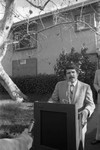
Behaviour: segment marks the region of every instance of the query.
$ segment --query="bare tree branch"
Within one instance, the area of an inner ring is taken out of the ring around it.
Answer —
[[[47,3],[46,1],[43,7],[43,9],[44,9],[50,0],[47,0]]]
[[[34,4],[28,0],[26,0],[27,2],[36,8],[41,9],[39,10],[44,10],[44,9],[49,2],[51,0],[47,0],[43,6],[38,6]]]

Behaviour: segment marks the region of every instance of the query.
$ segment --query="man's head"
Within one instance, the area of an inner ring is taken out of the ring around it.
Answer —
[[[68,81],[73,83],[77,80],[78,76],[78,71],[79,71],[77,66],[75,64],[71,63],[72,64],[68,64],[65,69],[64,72],[64,74],[65,76]]]

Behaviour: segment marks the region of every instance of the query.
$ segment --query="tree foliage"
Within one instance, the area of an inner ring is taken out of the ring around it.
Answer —
[[[96,68],[96,64],[97,66],[96,62],[91,61],[87,52],[88,50],[87,48],[83,48],[82,47],[81,52],[75,52],[77,51],[73,48],[72,48],[70,53],[65,53],[63,50],[60,54],[59,57],[56,61],[56,63],[54,67],[54,70],[57,76],[61,76],[59,77],[64,78],[64,69],[66,66],[67,65],[71,62],[74,62],[79,68],[79,78],[82,82],[83,81],[87,83],[90,83],[90,80],[92,84],[93,82],[92,83],[94,76],[94,75]]]

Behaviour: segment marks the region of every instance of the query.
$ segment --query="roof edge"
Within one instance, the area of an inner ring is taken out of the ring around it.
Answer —
[[[58,9],[60,13],[61,12],[67,11],[71,10],[76,9],[82,6],[82,7],[88,5],[95,3],[96,3],[100,0],[87,0],[89,1],[82,2],[75,4],[74,4],[70,6],[65,7],[60,9]],[[30,17],[30,21],[35,20],[37,20],[41,18],[39,17],[43,18],[53,15],[53,13],[57,11],[57,10],[53,10],[55,11],[48,12],[44,14],[32,17],[31,19]],[[13,24],[13,26],[14,26],[25,23],[27,20],[27,19],[20,21]],[[84,5],[83,6],[83,4],[84,4]]]

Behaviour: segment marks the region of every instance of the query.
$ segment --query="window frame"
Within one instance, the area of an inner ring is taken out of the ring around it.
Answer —
[[[13,44],[13,48],[15,51],[19,51],[27,49],[33,49],[37,47],[37,35],[36,31],[32,28],[29,28],[29,30],[27,33],[27,28],[23,29],[21,31],[21,29],[13,31],[13,42],[14,40]],[[28,39],[25,41],[30,43],[26,43],[30,45],[24,46],[25,45],[21,42],[24,42],[25,38]],[[31,37],[32,35],[34,39],[32,43],[32,39],[31,41],[32,37]],[[30,38],[27,38],[28,35]],[[22,43],[22,48],[21,46]],[[34,45],[33,43],[34,41]]]
[[[94,14],[92,13],[87,13],[85,14],[81,15],[83,16],[77,15],[76,18],[76,26],[75,30],[77,31],[88,30],[90,29],[89,25],[90,26],[94,27],[94,19],[93,20],[93,24],[92,21],[92,16],[94,18]],[[88,20],[90,21],[86,21],[86,17],[89,16]],[[77,19],[80,18],[80,20]],[[86,23],[85,24],[85,22],[86,22]]]

